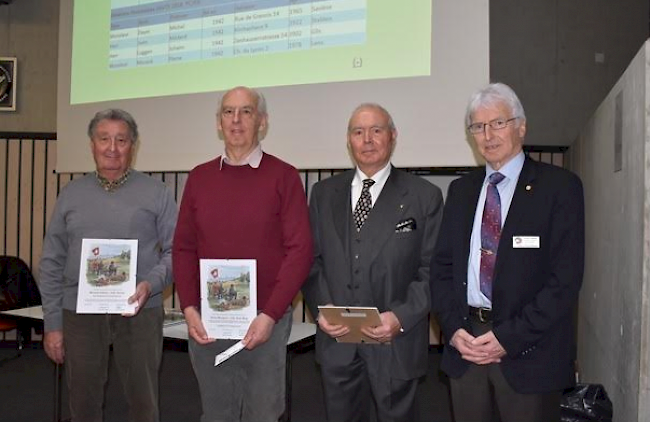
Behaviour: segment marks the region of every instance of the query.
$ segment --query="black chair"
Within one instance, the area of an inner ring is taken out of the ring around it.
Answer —
[[[39,305],[41,304],[41,299],[39,291],[31,271],[28,265],[18,257],[6,256],[0,256],[0,311]],[[6,316],[0,315],[0,330],[3,334],[3,341],[6,341],[6,333],[13,330],[16,330],[17,354],[9,359],[20,356],[23,346],[23,341],[31,341],[31,333],[33,326],[30,322]],[[0,363],[7,360],[3,359]]]

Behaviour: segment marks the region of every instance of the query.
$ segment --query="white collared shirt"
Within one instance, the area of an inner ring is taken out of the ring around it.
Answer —
[[[260,143],[251,152],[242,162],[235,164],[232,159],[227,156],[227,152],[225,150],[221,157],[220,165],[220,169],[222,168],[224,163],[233,166],[241,166],[248,165],[253,168],[258,168],[261,162],[263,156],[263,152]]]
[[[469,306],[485,308],[491,309],[492,305],[490,301],[480,290],[481,232],[482,217],[485,203],[489,176],[495,172],[488,163],[486,165],[486,174],[477,204],[473,225],[470,244],[470,250],[468,262],[467,298]],[[514,194],[515,189],[524,163],[525,157],[524,153],[520,152],[507,163],[498,171],[506,177],[496,186],[500,196],[501,210],[501,228],[505,223],[507,216]]]
[[[374,177],[368,177],[357,167],[356,172],[351,184],[351,202],[352,210],[354,210],[360,197],[363,186],[363,180],[368,179],[372,179],[375,183],[370,187],[371,201],[372,201],[371,205],[373,206],[378,198],[390,174],[391,168],[390,161],[387,165],[372,176]]]

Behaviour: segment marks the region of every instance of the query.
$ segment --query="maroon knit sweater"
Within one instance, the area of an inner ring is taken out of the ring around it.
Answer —
[[[249,166],[231,166],[224,163],[220,170],[220,157],[197,167],[190,172],[184,191],[173,244],[173,274],[182,309],[192,305],[200,309],[199,259],[257,259],[257,291],[258,309],[277,321],[281,318],[306,278],[312,263],[312,241],[305,192],[296,169],[272,155],[264,154],[260,166],[256,169]]]

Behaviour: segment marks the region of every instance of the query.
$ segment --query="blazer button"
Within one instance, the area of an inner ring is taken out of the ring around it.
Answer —
[[[346,287],[351,290],[352,288],[350,284],[347,284]]]

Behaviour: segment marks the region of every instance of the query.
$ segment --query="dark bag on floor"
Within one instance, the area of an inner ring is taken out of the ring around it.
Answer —
[[[613,410],[613,406],[603,386],[598,384],[578,384],[574,388],[566,390],[563,395],[561,402],[561,422],[612,422]]]

